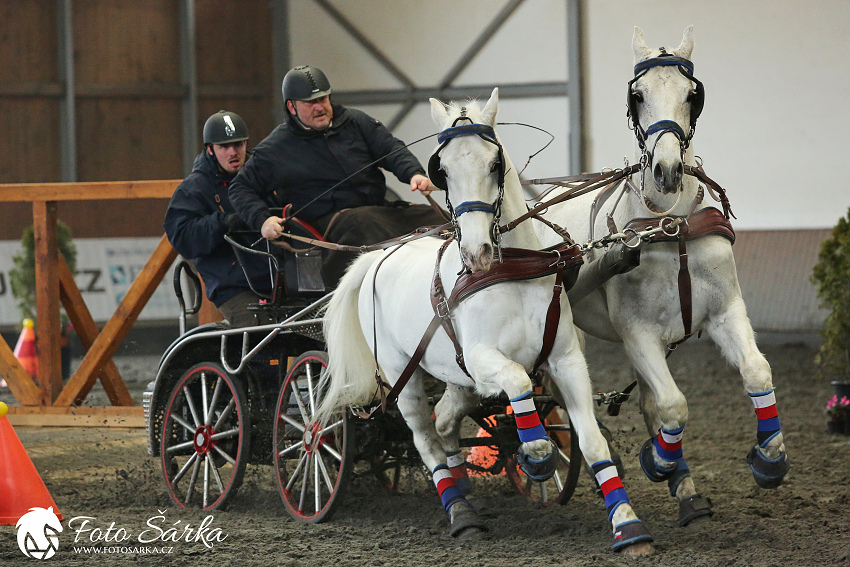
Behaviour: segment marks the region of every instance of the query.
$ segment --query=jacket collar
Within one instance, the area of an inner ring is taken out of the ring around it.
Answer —
[[[306,139],[316,138],[327,135],[332,135],[339,131],[342,127],[350,118],[346,108],[341,105],[332,103],[333,115],[333,120],[328,128],[324,130],[315,130],[305,127],[290,116],[287,117],[287,124],[291,132],[298,137]]]

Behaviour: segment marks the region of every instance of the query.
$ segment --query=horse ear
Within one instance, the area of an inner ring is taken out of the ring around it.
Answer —
[[[448,118],[448,115],[446,107],[442,102],[434,98],[429,99],[431,106],[431,114],[432,118],[438,127],[442,128],[445,124]]]
[[[499,96],[498,93],[498,87],[493,89],[493,90],[490,98],[486,104],[481,114],[481,121],[493,127],[495,126],[496,118],[498,111]]]
[[[686,59],[690,59],[694,46],[693,29],[693,25],[689,25],[684,31],[682,41],[678,47],[673,52],[678,56]]]
[[[644,39],[644,35],[642,29],[635,25],[632,43],[635,59],[635,64],[650,57],[651,51]]]

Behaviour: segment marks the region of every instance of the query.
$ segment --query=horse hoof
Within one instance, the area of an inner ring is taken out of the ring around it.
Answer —
[[[654,549],[650,544],[654,539],[648,530],[640,520],[632,520],[619,525],[615,528],[614,537],[614,542],[611,547],[615,551],[621,551],[630,556],[645,555],[652,553]]]
[[[620,550],[621,555],[629,557],[636,557],[649,556],[655,554],[655,548],[651,543],[645,542],[635,543]]]
[[[683,527],[696,520],[703,517],[712,517],[713,512],[710,499],[703,497],[699,494],[695,494],[679,502],[679,526]]]
[[[459,502],[451,507],[450,518],[451,522],[449,530],[449,534],[453,537],[460,539],[471,539],[490,530],[487,525],[472,506],[464,502]]]
[[[520,446],[516,454],[517,461],[523,473],[533,480],[543,482],[551,478],[555,474],[559,457],[558,448],[552,440],[546,437],[550,444],[550,454],[542,459],[534,459],[527,455]]]
[[[653,482],[661,482],[667,480],[673,476],[677,469],[677,463],[673,461],[672,467],[668,469],[659,467],[656,463],[653,454],[653,446],[652,439],[648,439],[643,445],[640,451],[639,460],[641,467],[646,476]]]
[[[769,489],[776,488],[782,484],[784,477],[787,473],[790,467],[790,460],[786,453],[781,453],[777,459],[773,460],[766,459],[757,447],[753,446],[747,455],[747,460],[757,485],[762,488]]]

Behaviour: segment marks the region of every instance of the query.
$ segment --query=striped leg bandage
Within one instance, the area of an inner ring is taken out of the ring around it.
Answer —
[[[465,499],[461,491],[457,485],[448,466],[440,464],[436,466],[433,472],[433,480],[441,499],[444,509],[448,512],[451,506],[457,502]]]
[[[780,432],[780,424],[775,397],[774,390],[770,390],[766,392],[749,394],[754,406],[758,421],[758,428],[757,437],[760,447],[766,447],[767,443]]]
[[[659,458],[665,461],[671,462],[675,462],[683,457],[682,446],[683,431],[685,427],[681,427],[675,430],[670,430],[660,429],[658,435],[652,440]]]
[[[468,492],[470,483],[466,463],[466,459],[460,450],[456,451],[446,452],[447,461],[447,465],[457,486],[464,494]]]
[[[606,506],[609,522],[619,505],[629,502],[627,494],[613,462],[609,460],[596,462],[591,466],[597,482],[602,491]]]
[[[511,406],[515,415],[517,428],[520,440],[524,443],[541,439],[546,438],[546,432],[541,422],[532,397],[532,392],[529,391],[511,400]]]

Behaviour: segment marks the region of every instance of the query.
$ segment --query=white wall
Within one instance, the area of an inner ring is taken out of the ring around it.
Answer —
[[[633,56],[630,44],[634,25],[642,27],[649,47],[677,47],[686,25],[695,24],[694,75],[705,84],[706,102],[693,143],[697,154],[704,158],[706,172],[727,189],[737,219],[733,225],[740,229],[818,228],[833,226],[850,206],[850,188],[842,171],[850,155],[850,3],[846,0],[821,0],[814,2],[783,0],[655,0],[651,1],[589,0],[585,2],[586,29],[587,119],[591,167],[620,166],[625,155],[633,162],[634,148],[625,117],[626,83],[632,75]]]
[[[501,0],[332,0],[335,7],[363,33],[419,87],[435,87],[508,1]],[[566,27],[566,4],[564,0],[526,0],[460,75],[452,86],[467,86],[558,81],[567,80]],[[290,3],[292,61],[294,65],[309,63],[323,69],[337,90],[396,89],[404,87],[311,0],[295,0]],[[502,99],[498,120],[504,122],[526,122],[550,131],[556,138],[546,151],[532,161],[524,173],[529,178],[568,174],[567,101],[565,97],[530,99]],[[543,147],[550,139],[544,133],[516,126],[501,126],[499,132],[507,151],[519,169],[524,165],[529,155]],[[408,143],[438,131],[430,117],[429,104],[418,104],[393,133]],[[386,122],[394,117],[399,105],[357,106],[376,118]],[[437,145],[435,138],[413,146],[411,150],[424,165]],[[388,184],[409,200],[421,200],[389,175]]]
[[[584,0],[586,134],[590,168],[620,167],[625,156],[634,161],[633,139],[625,118],[626,83],[632,76],[631,38],[634,24],[643,28],[649,46],[676,47],[687,24],[695,24],[695,74],[706,86],[706,103],[693,144],[709,175],[729,191],[738,229],[830,228],[850,205],[850,193],[841,168],[850,155],[850,96],[850,0],[786,0]],[[503,5],[506,0],[332,0],[334,5],[419,86],[435,86]],[[566,80],[566,0],[526,0],[453,86]],[[338,90],[397,88],[402,86],[361,48],[312,0],[291,1],[293,64],[311,63],[325,70]],[[567,143],[567,100],[556,98],[503,101],[499,120],[527,122],[547,129],[557,136],[554,144],[530,164],[526,177],[564,176],[569,170]],[[546,135],[514,127],[502,127],[499,132],[518,167],[547,140]],[[427,105],[422,103],[396,130],[397,136],[408,142],[434,132]],[[363,108],[385,122],[395,114],[395,105]],[[429,140],[412,149],[424,163],[436,144]]]

